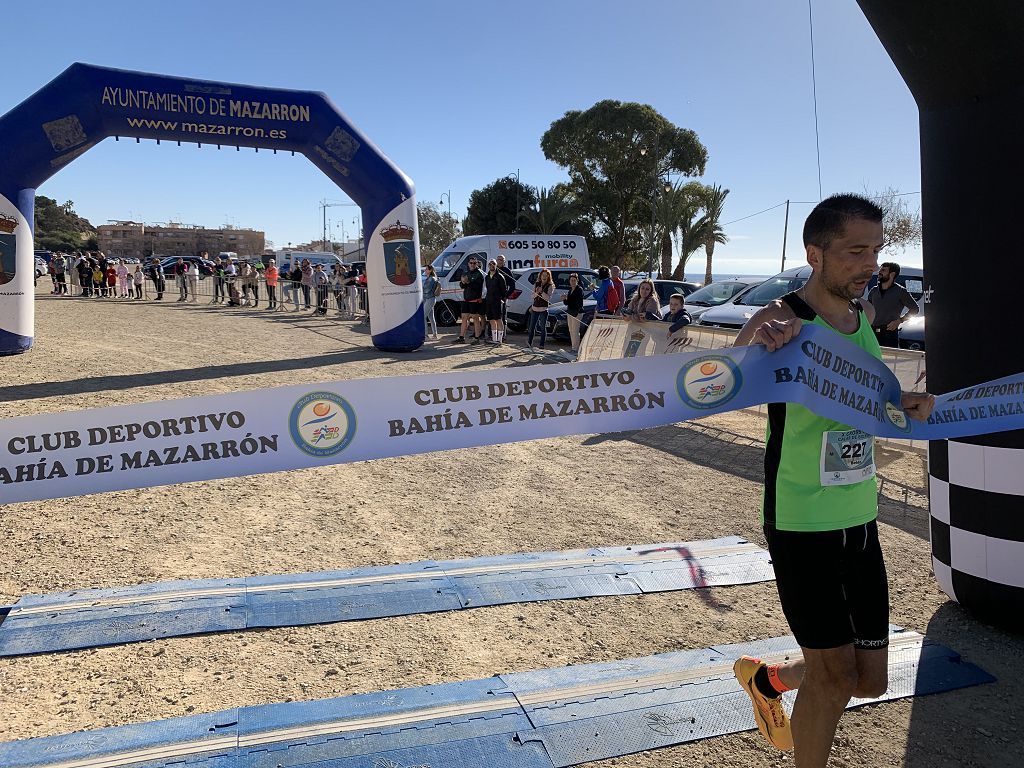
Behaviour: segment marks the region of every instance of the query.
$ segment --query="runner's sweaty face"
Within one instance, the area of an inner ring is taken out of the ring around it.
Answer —
[[[852,300],[860,297],[871,278],[878,269],[878,254],[883,246],[882,223],[861,219],[854,219],[847,222],[842,235],[833,239],[821,255],[820,278],[825,289],[834,295],[845,300]]]

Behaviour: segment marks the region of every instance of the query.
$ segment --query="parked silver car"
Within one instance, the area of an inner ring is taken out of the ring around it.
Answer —
[[[743,293],[752,289],[764,281],[764,277],[743,277],[711,283],[688,295],[685,300],[684,308],[694,321],[712,307],[719,306],[735,299]],[[667,314],[670,307],[666,304],[662,309],[662,315]]]
[[[792,268],[764,281],[759,285],[716,307],[709,308],[694,321],[696,325],[710,326],[739,329],[762,307],[790,292],[802,287],[810,277],[812,270],[808,264],[800,267]]]

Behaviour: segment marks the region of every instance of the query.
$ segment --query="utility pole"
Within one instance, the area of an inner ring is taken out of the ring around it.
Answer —
[[[788,220],[790,204],[790,200],[786,199],[786,204],[784,224],[784,235],[783,239],[781,271],[785,270],[786,247],[786,243],[788,235]]]

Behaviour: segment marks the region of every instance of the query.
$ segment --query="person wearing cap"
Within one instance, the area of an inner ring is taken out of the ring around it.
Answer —
[[[264,275],[266,281],[268,298],[268,310],[275,310],[277,306],[277,289],[279,274],[275,259],[271,258],[265,270]]]

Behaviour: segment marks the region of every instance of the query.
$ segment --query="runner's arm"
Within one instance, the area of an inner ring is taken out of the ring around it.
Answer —
[[[756,312],[746,323],[734,342],[734,346],[744,346],[762,343],[769,351],[774,351],[790,341],[799,334],[803,322],[795,315],[790,307],[780,301],[774,301]]]

